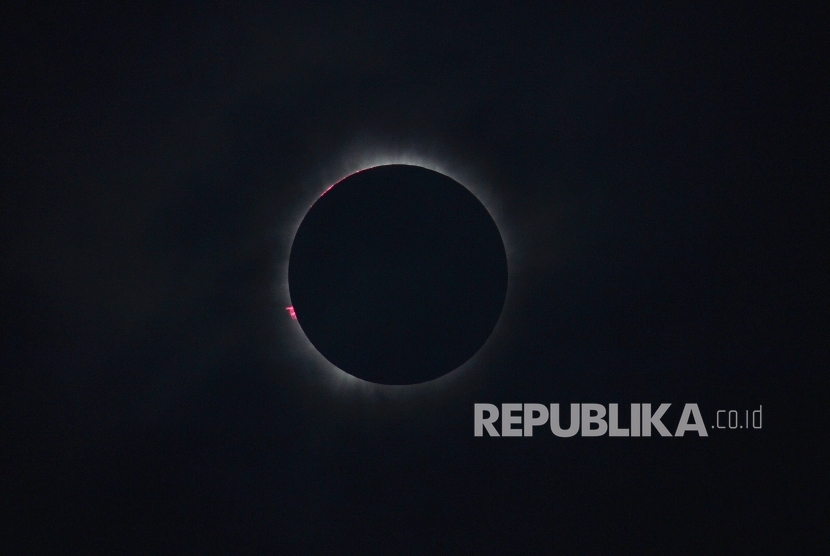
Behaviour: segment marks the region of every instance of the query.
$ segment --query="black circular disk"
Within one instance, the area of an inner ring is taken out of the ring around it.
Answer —
[[[507,263],[505,249],[496,224],[484,207],[470,191],[446,175],[418,166],[387,165],[363,170],[344,178],[317,200],[305,217],[296,233],[289,260],[289,289],[296,318],[310,341],[325,358],[347,373],[367,381],[386,384],[413,384],[435,379],[459,367],[480,349],[494,328],[503,307],[507,285]]]

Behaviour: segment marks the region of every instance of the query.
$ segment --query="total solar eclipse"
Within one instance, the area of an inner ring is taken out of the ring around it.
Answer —
[[[314,347],[333,365],[360,379],[379,384],[414,384],[433,380],[461,366],[481,348],[493,330],[501,314],[507,290],[507,257],[500,232],[486,208],[468,189],[444,174],[419,166],[395,164],[370,168],[351,174],[327,189],[308,211],[297,230],[289,257],[288,282],[292,305],[291,312]]]

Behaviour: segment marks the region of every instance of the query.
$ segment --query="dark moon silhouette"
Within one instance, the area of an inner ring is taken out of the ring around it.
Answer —
[[[355,377],[381,384],[413,384],[435,379],[459,367],[479,350],[494,328],[502,310],[507,288],[507,261],[504,245],[496,224],[480,201],[466,188],[447,176],[419,166],[387,165],[363,170],[347,177],[330,188],[314,203],[296,233],[289,260],[289,288],[295,316],[311,343],[331,363]]]

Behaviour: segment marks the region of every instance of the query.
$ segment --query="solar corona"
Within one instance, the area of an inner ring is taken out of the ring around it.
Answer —
[[[378,385],[411,385],[433,381],[464,365],[484,345],[499,321],[507,294],[509,257],[499,229],[486,207],[470,190],[448,175],[420,165],[396,163],[371,166],[351,173],[325,188],[304,215],[292,241],[287,274],[290,303],[285,310],[298,324],[307,340],[330,365],[354,378]]]

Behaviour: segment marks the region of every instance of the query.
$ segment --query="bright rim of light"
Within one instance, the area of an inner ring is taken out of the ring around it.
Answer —
[[[470,371],[481,364],[495,338],[504,326],[504,317],[511,295],[515,258],[505,216],[490,186],[470,165],[448,163],[438,158],[419,153],[417,149],[400,150],[359,148],[335,160],[321,171],[302,188],[302,200],[279,233],[281,261],[278,266],[274,293],[275,299],[288,312],[281,312],[276,323],[283,350],[299,371],[313,373],[313,380],[327,385],[339,392],[398,397],[404,394],[444,389],[470,375]],[[294,238],[301,223],[313,204],[341,181],[358,172],[376,167],[395,164],[418,166],[444,174],[470,190],[485,207],[496,223],[506,249],[508,268],[508,288],[503,312],[492,333],[480,350],[458,368],[434,380],[414,385],[383,385],[362,380],[340,369],[327,360],[311,343],[296,320],[288,282],[288,262]]]

